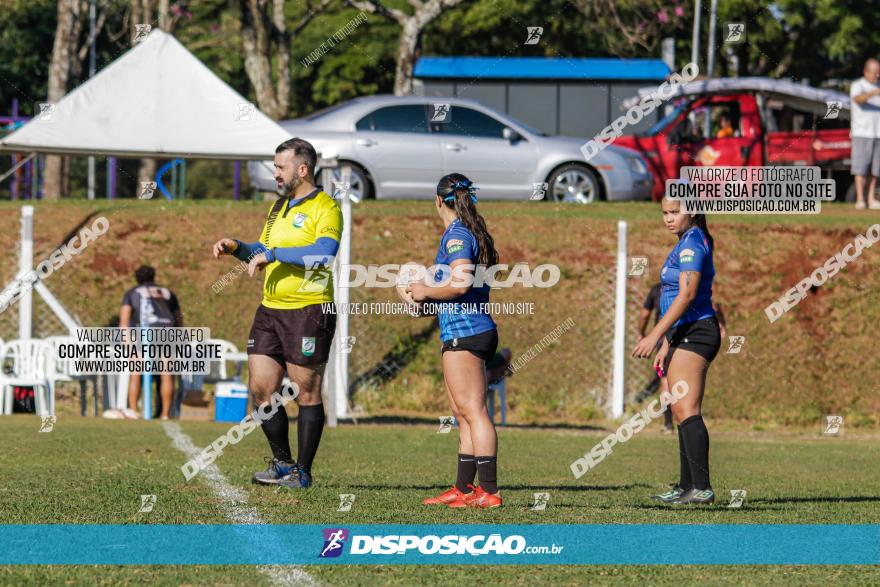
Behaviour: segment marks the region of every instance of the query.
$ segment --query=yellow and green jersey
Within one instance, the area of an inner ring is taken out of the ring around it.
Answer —
[[[267,249],[313,246],[320,238],[329,238],[340,242],[343,225],[341,209],[327,193],[316,189],[306,197],[292,202],[286,197],[275,202],[270,210],[259,241]],[[298,309],[315,304],[333,302],[334,293],[331,267],[310,270],[311,264],[305,256],[305,267],[275,260],[265,267],[264,287],[262,305],[274,309]]]

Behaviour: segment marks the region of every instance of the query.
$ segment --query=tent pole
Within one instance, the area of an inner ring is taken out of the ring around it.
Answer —
[[[233,196],[235,201],[238,201],[240,196],[241,165],[241,161],[237,159],[234,163],[234,177]]]

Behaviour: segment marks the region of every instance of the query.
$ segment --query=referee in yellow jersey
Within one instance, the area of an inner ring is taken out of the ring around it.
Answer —
[[[330,269],[338,249],[342,230],[342,214],[335,201],[315,183],[314,173],[318,155],[310,142],[294,137],[278,146],[274,160],[276,181],[282,195],[272,206],[258,242],[248,243],[228,238],[221,239],[212,247],[215,258],[228,253],[249,264],[249,275],[253,276],[258,269],[265,271],[262,303],[256,311],[247,346],[249,358],[249,389],[257,406],[265,405],[281,387],[285,369],[290,379],[300,389],[296,401],[299,406],[297,432],[298,456],[294,461],[290,448],[288,416],[282,408],[261,425],[273,453],[267,469],[256,473],[252,479],[256,483],[306,488],[312,484],[311,467],[321,439],[325,418],[321,394],[321,382],[336,327],[335,314],[322,312],[322,304],[334,303],[333,284]]]

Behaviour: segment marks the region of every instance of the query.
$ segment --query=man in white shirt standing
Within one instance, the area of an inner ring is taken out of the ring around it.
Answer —
[[[851,103],[851,134],[852,138],[851,173],[855,176],[856,200],[856,209],[865,209],[865,188],[867,183],[867,201],[869,209],[880,209],[880,202],[875,201],[875,193],[877,178],[880,173],[880,85],[880,62],[872,58],[866,61],[863,71],[863,77],[853,83],[850,89]],[[865,181],[870,175],[870,182]]]

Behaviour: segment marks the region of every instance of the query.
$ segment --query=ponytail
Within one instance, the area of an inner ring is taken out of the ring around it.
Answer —
[[[479,252],[479,258],[473,261],[477,264],[487,266],[497,265],[499,257],[494,245],[494,241],[486,226],[485,220],[476,209],[476,188],[466,176],[456,173],[445,175],[439,182],[437,188],[437,195],[442,198],[444,205],[454,210],[459,220],[476,238]]]
[[[710,248],[710,250],[714,251],[714,239],[711,234],[708,228],[705,214],[696,214],[692,222],[692,226],[698,227],[705,235],[708,241]]]

